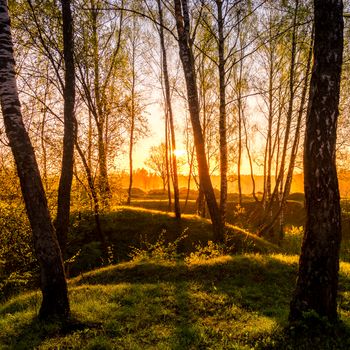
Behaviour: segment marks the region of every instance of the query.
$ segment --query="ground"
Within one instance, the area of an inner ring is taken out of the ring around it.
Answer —
[[[339,304],[340,324],[334,327],[315,315],[305,315],[305,323],[287,329],[289,305],[295,284],[302,229],[297,226],[287,230],[283,245],[277,246],[247,231],[235,226],[228,226],[229,243],[226,247],[218,246],[211,242],[211,231],[209,222],[194,215],[185,215],[180,226],[172,214],[141,208],[118,207],[102,216],[103,227],[111,245],[110,262],[102,262],[107,266],[93,269],[101,263],[98,242],[92,241],[95,233],[92,219],[88,214],[78,213],[73,214],[73,228],[70,238],[71,245],[69,289],[72,314],[69,322],[61,323],[56,321],[43,323],[37,319],[41,298],[40,291],[31,291],[13,296],[0,305],[0,349],[301,349],[350,349],[350,263],[343,261],[340,268]],[[343,250],[343,256],[347,256],[347,250]]]

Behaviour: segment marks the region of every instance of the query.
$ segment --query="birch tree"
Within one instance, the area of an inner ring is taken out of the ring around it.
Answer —
[[[306,131],[304,147],[304,177],[305,203],[307,215],[296,289],[291,304],[289,317],[291,321],[302,320],[304,312],[312,310],[332,321],[337,321],[337,296],[339,261],[339,252],[341,240],[341,214],[336,165],[336,142],[337,126],[343,47],[343,4],[341,0],[314,0],[314,20],[315,26],[314,59],[306,122]]]
[[[159,35],[161,50],[163,75],[165,94],[166,121],[169,120],[170,138],[171,150],[170,155],[171,153],[173,187],[174,193],[174,209],[176,219],[181,219],[180,203],[179,198],[178,173],[176,155],[174,152],[176,148],[175,129],[173,112],[170,89],[170,85],[168,67],[167,53],[166,49],[165,44],[163,12],[161,1],[157,0],[159,19]]]
[[[14,158],[21,185],[22,192],[33,235],[34,245],[40,267],[41,277],[41,287],[43,298],[39,314],[39,318],[47,318],[56,316],[64,318],[68,317],[70,311],[67,290],[67,286],[61,253],[54,229],[52,224],[40,175],[33,148],[23,122],[15,75],[15,64],[7,0],[0,0],[0,7],[0,99],[6,132]]]
[[[73,22],[71,10],[71,4],[70,0],[62,0],[63,40],[63,49],[65,68],[65,80],[63,93],[64,101],[64,126],[63,149],[61,172],[58,191],[57,214],[55,224],[57,236],[60,243],[61,250],[64,251],[66,246],[70,214],[70,206],[71,190],[73,175],[74,146],[75,140],[75,117],[74,113],[75,101],[75,76],[73,34]]]
[[[118,110],[122,101],[119,101],[121,88],[119,88],[122,72],[118,69],[122,60],[121,54],[122,48],[122,30],[124,21],[123,10],[118,14],[112,10],[108,12],[104,10],[105,2],[101,0],[90,0],[88,9],[82,13],[77,21],[79,26],[76,55],[77,73],[77,79],[81,85],[80,94],[95,124],[97,137],[96,143],[98,158],[98,185],[101,204],[102,208],[108,208],[111,196],[111,188],[109,182],[109,169],[110,143],[112,123],[117,123],[116,119],[112,121],[115,116],[120,114]]]
[[[198,96],[198,92],[193,51],[193,40],[190,33],[190,21],[188,4],[187,0],[174,0],[176,25],[178,36],[179,52],[184,72],[186,84],[189,110],[193,132],[198,165],[199,176],[201,185],[206,198],[208,208],[212,222],[214,234],[214,239],[218,242],[224,241],[224,231],[220,215],[219,208],[217,204],[209,172],[204,145],[202,129],[200,122],[200,112]]]

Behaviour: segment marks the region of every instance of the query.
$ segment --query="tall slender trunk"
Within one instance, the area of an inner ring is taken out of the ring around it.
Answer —
[[[0,86],[0,96],[1,106],[6,132],[15,161],[28,216],[33,234],[35,252],[40,266],[41,278],[41,287],[43,298],[39,314],[41,318],[57,317],[67,318],[70,311],[66,282],[61,253],[48,208],[47,202],[33,148],[23,122],[15,75],[15,62],[13,54],[13,47],[8,9],[6,0],[0,0]]]
[[[184,71],[186,84],[189,109],[194,137],[199,173],[200,183],[203,188],[212,222],[214,237],[215,242],[224,242],[224,231],[221,219],[219,208],[217,204],[210,176],[205,150],[201,124],[200,123],[200,113],[197,84],[196,80],[195,65],[189,29],[190,25],[189,14],[187,0],[174,0],[176,24],[179,39],[178,40],[180,57]]]
[[[199,69],[199,78],[200,82],[199,95],[202,107],[202,117],[201,124],[202,128],[203,140],[204,145],[207,145],[207,160],[209,173],[210,173],[209,148],[207,137],[207,128],[209,123],[208,119],[207,110],[207,102],[206,89],[205,62],[204,58],[200,60]],[[200,217],[205,218],[206,214],[206,210],[205,197],[203,190],[203,188],[200,183],[200,177],[197,185],[198,191],[198,196],[196,200],[197,213]]]
[[[162,52],[162,63],[164,84],[165,90],[166,108],[169,119],[170,136],[171,146],[171,153],[173,181],[174,197],[174,207],[175,217],[179,220],[181,217],[180,205],[179,196],[178,176],[177,167],[177,163],[176,154],[173,152],[176,150],[176,146],[175,131],[173,113],[171,98],[169,76],[168,69],[167,54],[165,45],[163,23],[163,14],[160,0],[157,0],[158,5],[160,26],[159,29],[161,50]]]
[[[65,69],[65,82],[63,94],[64,100],[64,124],[63,151],[61,171],[58,192],[57,213],[55,223],[57,237],[61,248],[62,254],[64,254],[66,247],[68,230],[69,226],[71,189],[73,176],[74,147],[75,139],[75,125],[74,120],[75,116],[74,112],[75,100],[75,77],[74,54],[73,29],[73,20],[71,10],[71,0],[61,0],[62,8],[63,30],[63,49]]]
[[[98,13],[98,9],[95,0],[91,0],[91,9],[92,31],[93,58],[94,74],[94,80],[93,84],[94,88],[95,104],[96,109],[93,114],[96,122],[98,138],[97,140],[98,144],[99,177],[98,178],[101,201],[102,207],[108,207],[111,194],[108,178],[107,157],[104,133],[105,129],[105,111],[103,107],[104,104],[103,99],[103,95],[101,90],[100,71],[100,57],[99,50],[98,25],[97,21]]]
[[[41,132],[40,138],[41,142],[42,158],[42,162],[43,162],[42,166],[42,170],[43,174],[42,174],[44,189],[47,194],[48,188],[48,181],[47,162],[47,154],[45,140],[45,130],[47,113],[46,108],[43,113],[43,118],[41,123],[40,134]],[[46,101],[46,97],[45,95],[45,99]]]
[[[189,163],[189,171],[187,183],[187,192],[185,201],[183,211],[187,210],[186,209],[189,197],[191,185],[191,181],[193,168],[194,158],[194,146],[192,149],[190,158]]]
[[[240,206],[242,205],[242,193],[241,174],[241,170],[242,150],[242,120],[240,108],[241,108],[240,104],[239,102],[238,111],[238,149],[237,168],[237,177],[238,193],[238,197],[239,197],[238,201]]]
[[[87,156],[87,163],[90,170],[92,167],[92,114],[90,110],[88,112],[88,137]]]
[[[76,141],[75,145],[78,153],[81,159],[86,173],[88,184],[89,189],[91,194],[92,202],[92,206],[93,212],[96,228],[97,234],[101,244],[103,258],[107,261],[108,257],[108,246],[106,237],[103,230],[101,226],[100,217],[100,207],[99,200],[93,179],[91,168],[89,168],[88,162],[85,156],[78,143]]]
[[[223,2],[222,0],[216,0],[218,19],[217,17],[218,31],[218,51],[219,87],[219,133],[220,155],[220,214],[223,225],[226,221],[227,203],[227,170],[228,166],[227,153],[227,137],[226,94],[226,75],[225,64],[226,64],[225,53],[224,21],[222,12]]]
[[[339,254],[341,239],[341,218],[340,201],[336,165],[336,136],[338,115],[343,47],[343,4],[341,0],[314,0],[314,6],[315,26],[314,61],[310,87],[308,111],[306,121],[306,128],[304,150],[304,179],[306,211],[307,215],[299,267],[299,271],[296,288],[291,304],[289,319],[292,321],[302,320],[305,311],[313,311],[333,322],[337,320],[337,296],[339,261]]]
[[[133,182],[133,147],[134,141],[133,143],[134,133],[134,115],[132,115],[131,122],[130,130],[129,149],[129,182],[128,191],[127,204],[130,205],[131,203],[131,197]]]
[[[132,72],[131,95],[131,111],[130,115],[131,119],[130,128],[129,151],[129,182],[128,193],[127,204],[130,205],[131,201],[131,195],[133,180],[133,152],[134,140],[135,118],[135,84],[136,80],[135,67],[135,53],[136,49],[135,45],[135,41],[133,39],[132,46]]]
[[[274,66],[274,53],[270,42],[270,52],[269,63],[270,67],[269,74],[269,83],[268,102],[269,106],[268,121],[267,144],[267,152],[266,156],[267,160],[266,181],[266,192],[265,196],[266,202],[270,202],[271,192],[271,182],[272,160],[273,155],[272,152],[272,132],[274,113],[274,108],[273,101],[274,95],[273,88]],[[272,36],[270,27],[270,37]]]
[[[98,134],[98,145],[99,175],[98,179],[100,195],[103,208],[108,208],[111,195],[111,192],[108,178],[107,159],[106,148],[105,146],[103,129],[104,123],[100,122],[97,128]]]
[[[295,92],[295,61],[297,45],[297,19],[299,4],[299,0],[296,0],[293,21],[293,26],[291,48],[291,63],[289,73],[289,99],[285,131],[282,151],[279,170],[275,183],[275,187],[271,196],[269,207],[271,207],[273,202],[276,198],[278,194],[280,186],[283,185],[283,181],[285,173],[285,166],[288,149],[288,145],[290,138],[290,131],[292,122],[293,112],[293,108]]]
[[[243,126],[245,137],[245,146],[250,167],[250,173],[252,184],[252,193],[253,197],[256,202],[260,202],[259,201],[256,195],[256,185],[255,181],[253,164],[250,150],[248,140],[248,136],[246,122],[245,116],[243,114],[242,118]]]
[[[168,131],[169,123],[169,115],[167,111],[166,110],[165,119],[165,164],[166,170],[165,168],[166,173],[164,174],[165,178],[163,182],[163,189],[165,192],[165,186],[167,186],[168,200],[168,210],[170,213],[172,206],[171,186],[170,181],[171,177],[170,174],[169,153],[169,129]]]
[[[261,202],[264,209],[265,210],[267,199],[267,166],[268,148],[268,134],[267,136],[264,149],[264,153],[263,170],[263,194]]]
[[[278,90],[279,96],[278,95],[279,104],[277,118],[277,123],[275,131],[275,137],[274,139],[272,151],[272,155],[275,155],[275,174],[274,174],[276,182],[276,180],[278,176],[280,161],[281,151],[281,135],[282,121],[282,117],[285,100],[285,98],[281,95],[283,95],[283,91],[282,84],[280,84],[280,86]]]
[[[48,113],[46,105],[49,93],[49,70],[47,66],[46,68],[46,83],[44,95],[44,99],[43,101],[45,105],[43,112],[43,115],[40,128],[40,143],[42,154],[42,177],[43,185],[46,195],[49,189],[48,174],[47,153],[45,136],[45,132],[47,117]]]
[[[242,206],[242,194],[241,175],[241,171],[242,149],[242,118],[243,120],[242,114],[243,110],[242,101],[242,90],[243,68],[243,58],[241,55],[240,60],[241,58],[239,69],[239,75],[237,96],[238,122],[238,154],[237,169],[238,185],[239,201],[239,205]],[[243,51],[242,54],[243,56]]]

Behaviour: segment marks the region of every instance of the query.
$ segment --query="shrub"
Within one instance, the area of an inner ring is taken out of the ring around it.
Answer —
[[[285,235],[282,241],[282,248],[289,254],[295,254],[299,255],[301,251],[301,247],[304,231],[304,230],[303,226],[292,226],[288,228],[287,227],[285,234]]]
[[[34,253],[32,243],[32,236],[30,226],[26,215],[24,206],[20,204],[9,204],[4,202],[0,202],[0,289],[0,297],[4,298],[21,290],[25,286],[34,284],[38,274],[38,267]]]
[[[203,246],[201,245],[196,245],[196,248],[194,252],[190,253],[190,255],[189,256],[185,258],[185,262],[190,264],[191,263],[201,262],[207,260],[225,255],[225,247],[222,245],[217,244],[212,241],[208,241],[207,245]]]
[[[130,256],[133,261],[145,261],[149,260],[168,261],[172,261],[177,260],[182,256],[179,252],[179,247],[183,240],[187,237],[186,231],[185,229],[178,238],[172,242],[166,242],[165,238],[166,230],[162,230],[162,231],[158,239],[154,244],[150,243],[145,240],[140,243],[145,247],[139,248],[134,247],[131,252]]]

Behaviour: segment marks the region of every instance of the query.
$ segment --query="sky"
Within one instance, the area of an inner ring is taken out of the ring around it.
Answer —
[[[138,141],[134,147],[134,169],[143,168],[149,170],[145,163],[150,154],[150,150],[152,146],[156,146],[163,142],[164,142],[164,116],[163,108],[157,100],[153,100],[155,102],[147,106],[145,115],[147,116],[149,129],[150,131],[148,136]],[[176,106],[174,115],[176,126],[176,139],[177,149],[180,156],[186,154],[183,135],[184,115],[185,115],[184,106],[179,105],[179,102]],[[254,115],[254,122],[262,128],[265,122],[262,113],[258,111],[257,102],[251,100],[249,104],[248,102],[247,113]],[[126,151],[119,160],[117,165],[118,169],[128,171],[129,169],[129,161],[128,154]],[[250,174],[250,168],[248,160],[243,153],[241,174]],[[258,148],[263,147],[263,139],[258,140],[254,148]],[[256,174],[262,173],[260,168],[255,164],[254,169]],[[183,166],[183,172],[188,173],[188,166]]]
[[[133,164],[134,169],[141,168],[146,168],[148,167],[144,164],[150,154],[150,150],[152,146],[156,146],[163,142],[164,142],[164,115],[162,107],[159,103],[155,102],[147,106],[145,113],[148,120],[149,134],[145,137],[139,140],[134,147],[133,160]],[[129,170],[129,157],[128,152],[126,147],[124,154],[119,158],[117,166],[118,170]],[[177,139],[181,138],[177,135]],[[180,140],[179,144],[183,143]]]

